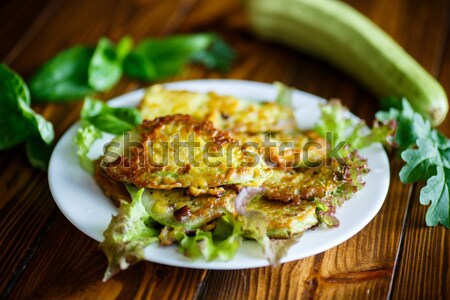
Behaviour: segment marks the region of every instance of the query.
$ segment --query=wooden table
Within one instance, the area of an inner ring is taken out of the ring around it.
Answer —
[[[428,228],[424,223],[426,208],[417,201],[421,185],[402,185],[397,175],[403,163],[391,155],[391,183],[389,193],[382,209],[366,228],[346,242],[321,254],[279,266],[235,271],[216,271],[185,269],[143,262],[119,274],[105,284],[100,281],[106,266],[106,260],[94,241],[75,228],[56,207],[49,190],[46,173],[31,168],[20,146],[0,154],[0,292],[3,298],[21,299],[30,298],[55,299],[265,299],[357,299],[450,299],[450,231],[442,227]],[[116,40],[128,33],[137,40],[151,36],[164,36],[176,33],[217,31],[231,44],[238,54],[237,62],[228,74],[207,71],[199,67],[191,67],[182,75],[171,79],[230,78],[272,82],[277,80],[325,98],[338,97],[355,113],[370,122],[378,108],[374,98],[367,90],[352,79],[329,65],[282,46],[257,40],[248,33],[239,2],[234,0],[131,0],[127,1],[93,0],[61,1],[8,0],[0,2],[0,58],[27,79],[45,61],[66,47],[79,43],[95,44],[102,35]],[[441,82],[450,95],[450,0],[350,0],[351,4],[384,29]],[[78,117],[81,103],[75,102],[68,104],[40,104],[33,107],[54,123],[58,138]],[[124,79],[110,92],[100,95],[104,100],[149,84]],[[450,136],[450,118],[440,128]]]

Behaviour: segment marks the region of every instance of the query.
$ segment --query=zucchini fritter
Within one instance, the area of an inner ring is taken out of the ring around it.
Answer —
[[[192,115],[195,119],[200,121],[207,120],[211,121],[215,127],[221,130],[228,130],[234,132],[261,133],[259,132],[290,130],[295,128],[295,120],[292,109],[270,102],[259,103],[240,100],[232,96],[224,96],[213,93],[201,93],[186,91],[165,90],[161,85],[155,85],[148,89],[146,94],[140,105],[140,110],[144,119],[151,120],[158,117],[176,114],[187,114]]]
[[[189,188],[189,193],[194,196],[204,193],[216,193],[214,188],[226,185],[235,184],[251,186],[257,186],[270,176],[271,171],[256,151],[248,148],[243,149],[238,141],[234,140],[228,133],[215,129],[210,121],[199,122],[189,115],[172,115],[144,122],[136,129],[118,137],[107,147],[107,153],[102,159],[101,165],[109,176],[115,180],[129,184],[133,184],[140,188],[144,187],[158,189]]]
[[[231,135],[242,143],[254,143],[259,152],[264,158],[267,164],[273,167],[284,169],[307,167],[311,167],[318,164],[326,159],[327,147],[325,139],[319,136],[315,133],[311,131],[302,132],[298,130],[287,132],[273,132],[257,134],[239,133],[234,133]]]
[[[299,204],[293,203],[285,203],[277,201],[269,201],[262,198],[255,199],[248,205],[248,210],[255,210],[263,213],[268,219],[267,235],[271,238],[288,238],[301,233],[318,224],[318,219],[316,213],[316,205],[312,202],[308,201],[304,201]]]
[[[189,230],[193,230],[205,225],[209,222],[222,216],[225,211],[234,212],[234,199],[236,195],[235,191],[231,189],[224,189],[223,193],[217,197],[206,194],[195,197],[187,195],[185,189],[174,189],[169,191],[165,190],[146,189],[143,194],[143,203],[152,219],[165,226],[173,226],[182,225]]]
[[[146,189],[142,196],[143,205],[153,220],[163,225],[168,226],[184,225],[186,229],[193,230],[205,225],[211,221],[222,216],[225,211],[235,214],[234,200],[236,193],[232,188],[224,188],[218,196],[210,195],[206,194],[195,197],[187,195],[185,189],[162,190]],[[95,179],[97,183],[101,188],[106,196],[113,200],[116,206],[119,207],[121,201],[131,202],[129,193],[122,182],[115,181],[106,174],[103,169],[99,167],[99,163],[97,160],[95,172]]]

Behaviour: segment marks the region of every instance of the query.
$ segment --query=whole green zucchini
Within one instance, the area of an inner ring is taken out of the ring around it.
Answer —
[[[441,85],[388,35],[367,18],[345,3],[337,0],[247,0],[251,29],[261,38],[286,44],[325,60],[342,69],[364,84],[380,97],[394,96],[399,98],[406,97],[410,102],[414,109],[431,121],[434,126],[439,125],[445,118],[448,111],[448,102],[446,94]]]

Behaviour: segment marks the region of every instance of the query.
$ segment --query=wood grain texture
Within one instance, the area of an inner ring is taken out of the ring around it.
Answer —
[[[312,299],[380,299],[390,297],[394,299],[442,299],[450,297],[449,271],[450,235],[448,229],[424,227],[425,208],[418,203],[419,188],[401,184],[397,174],[403,164],[391,154],[391,185],[385,204],[372,222],[355,236],[342,244],[319,255],[279,266],[235,271],[209,271],[178,268],[143,262],[119,274],[105,284],[100,281],[107,262],[95,243],[68,222],[55,206],[47,185],[46,174],[32,169],[27,163],[23,149],[17,148],[0,153],[0,193],[0,296],[15,299]],[[6,39],[5,46],[0,49],[0,57],[6,58],[9,65],[28,79],[40,64],[66,47],[79,43],[94,44],[103,34],[115,40],[128,33],[138,40],[148,36],[163,36],[175,33],[217,31],[231,44],[238,54],[235,66],[226,75],[194,66],[167,81],[206,78],[230,78],[271,82],[277,80],[325,98],[339,98],[355,113],[370,123],[378,108],[372,95],[351,78],[327,64],[282,46],[257,40],[247,30],[245,19],[239,0],[224,1],[194,0],[71,1],[52,0],[43,5],[26,0],[19,8],[13,0],[0,3],[0,19],[5,20],[0,30],[0,38]],[[442,83],[450,93],[450,1],[442,0],[374,0],[366,1],[348,0],[350,4],[381,26]],[[54,123],[58,138],[78,118],[81,102],[68,104],[40,104],[33,107]],[[97,96],[105,100],[148,84],[123,79],[113,90]],[[450,121],[441,127],[450,136]]]
[[[425,218],[427,207],[420,204],[419,201],[420,189],[424,185],[420,184],[415,187],[409,214],[405,226],[404,240],[402,250],[402,256],[399,257],[398,266],[398,273],[394,280],[392,294],[394,299],[446,299],[450,298],[450,273],[449,269],[450,265],[450,231],[442,227],[438,227],[431,229],[425,226]],[[442,60],[443,64],[439,73],[439,80],[449,92],[450,88],[450,31],[448,31],[448,37],[444,55]],[[447,119],[439,128],[448,135],[450,131],[450,121]]]

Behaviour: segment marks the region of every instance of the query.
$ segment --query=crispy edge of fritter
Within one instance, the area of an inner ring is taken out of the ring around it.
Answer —
[[[142,163],[148,159],[148,142],[161,140],[161,136],[159,136],[159,129],[163,129],[167,125],[182,126],[188,132],[196,133],[198,135],[204,137],[206,141],[211,142],[217,145],[235,144],[239,146],[238,141],[232,138],[228,132],[221,131],[213,127],[212,123],[208,121],[199,122],[189,115],[184,115],[178,114],[157,118],[151,121],[147,120],[136,129],[139,132],[142,139],[137,147],[131,147],[131,160],[124,156],[119,156],[115,161],[111,162],[104,161],[101,166],[111,178],[126,183],[132,183],[138,187],[142,188],[146,187],[150,188],[161,189],[184,188],[189,186],[172,178],[149,176],[148,175],[161,171],[165,171],[163,167],[149,163],[142,167]],[[233,167],[227,168],[226,173],[216,177],[208,186],[200,186],[202,189],[221,186],[226,184],[232,178],[238,178],[242,175],[249,176],[251,171],[250,167]],[[260,169],[261,173],[271,173],[270,167],[258,166],[254,168]],[[186,172],[185,168],[177,168],[178,175],[184,175]],[[267,177],[246,180],[243,184]],[[197,193],[193,190],[197,187],[193,186],[192,194]]]

